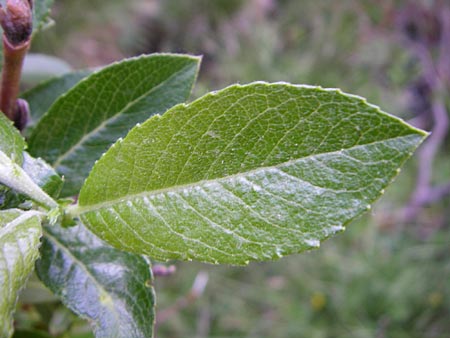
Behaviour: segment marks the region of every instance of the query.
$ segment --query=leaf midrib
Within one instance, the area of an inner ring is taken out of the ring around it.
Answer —
[[[75,150],[83,145],[86,141],[95,136],[98,132],[106,127],[106,125],[113,122],[121,116],[125,114],[130,108],[145,98],[150,95],[155,91],[180,74],[184,73],[187,69],[191,68],[193,64],[188,64],[181,68],[176,72],[175,72],[163,81],[158,84],[140,96],[133,100],[128,102],[126,106],[110,118],[106,119],[100,124],[95,128],[89,132],[83,135],[78,142],[71,146],[68,150],[61,154],[53,164],[53,166],[55,169],[59,167],[62,162],[72,154]],[[192,85],[191,88],[192,91]]]
[[[212,179],[202,180],[186,184],[176,185],[169,187],[132,194],[112,200],[105,201],[100,203],[84,206],[77,204],[71,207],[69,207],[68,212],[76,217],[86,213],[96,211],[107,208],[109,208],[117,204],[136,199],[140,197],[146,197],[185,189],[213,182],[221,182],[229,179],[275,168],[282,168],[298,161],[300,161],[318,156],[336,154],[346,150],[357,149],[359,148],[404,138],[411,136],[415,136],[420,137],[420,135],[413,133],[377,141],[337,150],[329,152],[325,152],[318,154],[314,154],[290,160],[276,165],[261,167],[243,172]]]
[[[94,283],[100,291],[99,298],[104,294],[107,295],[112,304],[115,304],[114,299],[106,289],[100,284],[92,273],[87,268],[85,263],[81,261],[61,242],[54,236],[49,233],[48,231],[44,230],[45,237],[52,241],[57,247],[68,255],[86,274]],[[109,310],[115,315],[113,316],[117,319],[116,323],[120,323],[120,317],[118,312],[116,312],[114,307]],[[89,318],[97,322],[99,321],[94,318]],[[82,317],[88,318],[88,316],[84,315]]]

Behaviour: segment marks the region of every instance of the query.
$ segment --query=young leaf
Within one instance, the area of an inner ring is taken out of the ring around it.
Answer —
[[[0,295],[0,337],[11,337],[13,330],[12,316],[15,309],[19,291],[23,288],[31,271],[33,270],[34,264],[39,255],[39,242],[42,231],[40,224],[40,214],[34,211],[23,212],[19,210],[9,210],[7,211],[0,211]]]
[[[14,127],[12,122],[2,113],[0,113],[0,151],[4,153],[8,157],[15,163],[21,165],[23,161],[23,152],[26,145],[24,140],[19,131]]]
[[[114,246],[160,259],[192,259],[216,263],[245,264],[249,261],[274,259],[318,247],[321,241],[342,230],[353,219],[368,209],[398,173],[400,167],[424,138],[426,134],[385,113],[358,97],[344,94],[338,90],[285,84],[254,83],[246,86],[235,85],[221,91],[209,94],[188,105],[177,105],[162,116],[156,116],[132,130],[124,140],[116,143],[95,165],[79,196],[79,206],[72,210],[95,233]]]
[[[199,59],[195,57],[165,54],[157,54],[127,60],[105,68],[83,80],[65,95],[61,96],[39,122],[29,140],[30,153],[36,157],[42,157],[67,179],[61,195],[68,196],[77,194],[94,163],[109,147],[114,141],[123,136],[136,124],[145,120],[152,115],[162,113],[170,107],[187,99],[191,91],[197,72]]]
[[[26,195],[38,202],[48,207],[52,208],[57,207],[56,202],[51,199],[46,193],[39,188],[22,168],[21,166],[23,162],[23,153],[25,146],[25,142],[18,131],[6,117],[0,113],[0,183],[8,187]],[[1,188],[0,195],[1,199],[5,198],[5,191]]]
[[[154,298],[151,271],[149,265],[142,257],[115,249],[103,243],[81,225],[69,228],[63,228],[56,226],[46,227],[41,249],[41,258],[35,266],[39,277],[49,289],[61,298],[64,304],[81,317],[88,319],[92,325],[97,337],[126,338],[130,337],[141,338],[152,337],[154,317]]]
[[[52,167],[51,167],[41,159],[34,159],[27,153],[23,151],[24,158],[22,166],[23,171],[21,175],[25,174],[28,176],[22,184],[25,189],[30,188],[28,184],[29,180],[33,181],[34,188],[38,190],[35,185],[42,189],[46,194],[55,199],[58,198],[63,182],[62,178],[56,173]],[[13,208],[18,208],[23,203],[27,201],[28,197],[4,186],[0,186],[0,210],[3,210]],[[23,194],[25,191],[19,188]]]
[[[49,209],[53,209],[58,207],[58,205],[46,192],[42,190],[24,170],[24,169],[13,161],[2,151],[0,151],[0,183],[16,191],[29,197],[43,206],[47,207]]]
[[[21,97],[27,101],[30,107],[31,119],[26,128],[33,128],[44,114],[48,111],[51,106],[56,100],[60,96],[69,90],[80,81],[88,75],[89,75],[91,71],[85,70],[66,74],[56,78],[51,79],[45,82],[22,94]]]
[[[39,158],[35,159],[25,152],[24,157],[23,169],[28,175],[32,180],[35,183],[46,193],[54,199],[58,198],[63,185],[63,181],[61,177],[55,172],[53,168],[49,166],[46,162]]]

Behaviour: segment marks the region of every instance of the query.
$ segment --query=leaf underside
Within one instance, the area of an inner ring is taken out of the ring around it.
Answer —
[[[236,85],[205,96],[188,105],[179,105],[133,129],[124,140],[116,143],[95,165],[79,196],[79,206],[74,210],[93,232],[114,246],[163,260],[176,259],[243,265],[255,260],[269,260],[319,247],[321,241],[344,229],[349,222],[368,209],[398,173],[400,167],[426,135],[418,130],[368,104],[362,98],[344,94],[338,90],[283,84],[254,83],[246,86]]]
[[[183,102],[189,97],[198,69],[199,59],[195,57],[171,54],[155,54],[130,59],[114,64],[95,73],[80,82],[66,94],[60,97],[38,123],[29,139],[29,150],[34,157],[41,157],[51,164],[66,179],[61,196],[65,197],[77,194],[94,163],[118,138],[125,136],[133,126],[148,119],[152,115],[163,112],[174,105]]]
[[[126,338],[130,337],[141,338],[152,337],[154,317],[154,299],[151,270],[147,262],[140,256],[115,249],[105,244],[81,225],[69,228],[62,228],[58,226],[46,227],[41,250],[41,258],[36,265],[38,276],[53,293],[60,297],[65,305],[81,317],[88,319],[94,330],[96,337],[115,338]]]
[[[34,268],[34,264],[39,255],[39,241],[42,231],[39,217],[34,211],[24,212],[17,210],[10,210],[6,211],[0,211],[0,305],[0,337],[11,337],[13,330],[13,316],[19,292],[24,287],[29,275]]]

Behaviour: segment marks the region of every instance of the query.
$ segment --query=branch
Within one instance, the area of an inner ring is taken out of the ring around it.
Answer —
[[[450,78],[450,68],[448,64],[448,54],[450,43],[450,7],[446,6],[440,10],[441,34],[439,46],[439,59],[435,61],[431,52],[422,41],[418,41],[410,45],[410,48],[419,60],[422,67],[422,74],[429,87],[432,94],[432,99],[430,112],[433,120],[433,126],[431,131],[431,135],[425,142],[418,152],[419,164],[416,187],[407,206],[404,210],[403,217],[406,221],[412,220],[417,214],[420,208],[431,203],[438,201],[450,193],[450,182],[442,186],[433,187],[431,184],[433,172],[433,162],[445,140],[449,130],[449,114],[446,108],[444,94],[448,88],[448,82]]]

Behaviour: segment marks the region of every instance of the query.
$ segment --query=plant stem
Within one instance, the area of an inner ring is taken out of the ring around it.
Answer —
[[[9,119],[13,121],[18,129],[23,129],[26,123],[27,111],[23,109],[25,105],[16,103],[20,88],[20,81],[23,63],[31,42],[32,26],[32,16],[33,0],[7,0],[4,8],[0,3],[0,23],[4,32],[3,36],[4,62],[0,87],[0,109]]]
[[[20,112],[17,108],[16,100],[18,96],[23,63],[26,54],[30,44],[30,40],[20,45],[16,46],[12,45],[4,35],[3,37],[4,57],[4,61],[1,84],[0,87],[0,108],[3,113],[19,127],[21,119]]]

